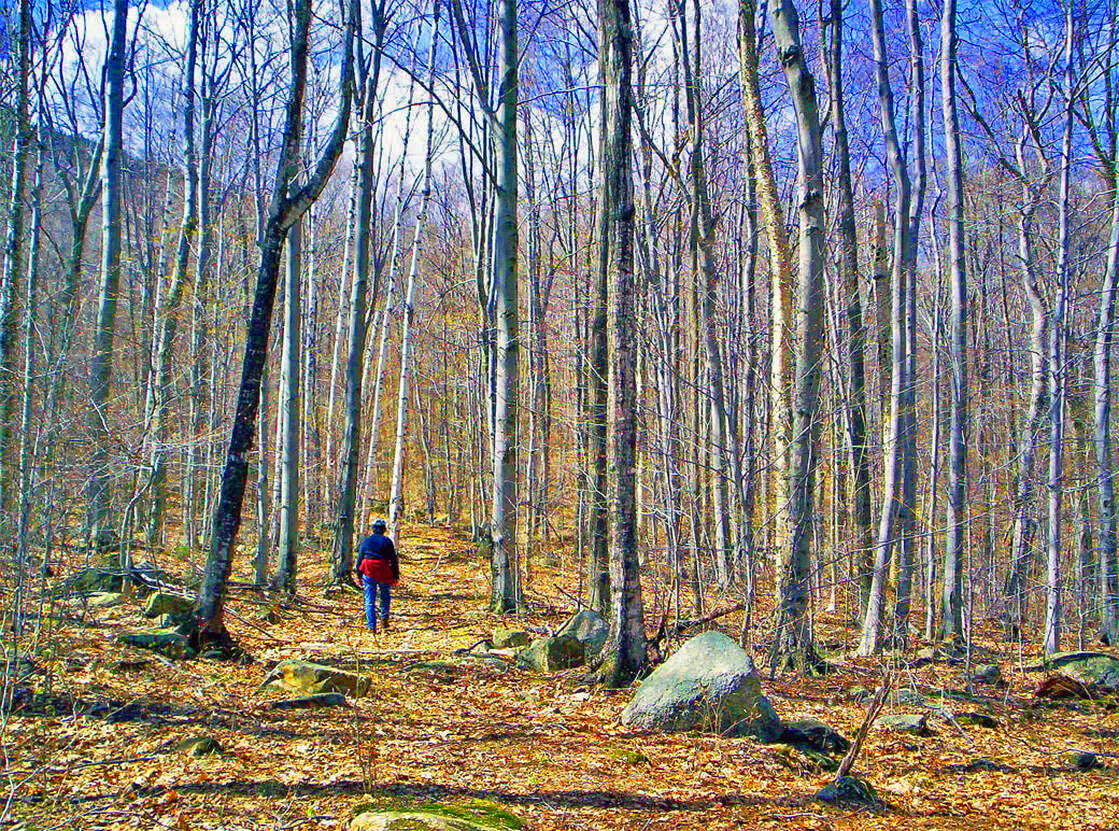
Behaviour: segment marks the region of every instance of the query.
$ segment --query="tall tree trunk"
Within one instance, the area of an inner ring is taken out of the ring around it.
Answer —
[[[634,230],[635,211],[632,172],[631,124],[633,103],[631,86],[633,37],[628,0],[599,0],[599,41],[600,71],[604,86],[601,131],[601,208],[599,222],[599,242],[603,252],[601,262],[609,274],[609,354],[610,466],[614,474],[610,492],[610,597],[609,634],[600,676],[611,687],[627,685],[647,663],[638,550],[636,496],[637,335],[634,260]]]
[[[278,545],[273,587],[294,596],[299,544],[300,477],[299,452],[302,421],[302,404],[300,392],[302,303],[302,220],[296,220],[287,232],[285,254],[283,339],[280,360],[280,391],[276,405],[282,412],[282,427],[278,432],[278,462],[275,474],[279,478],[278,527]],[[293,165],[289,188],[296,188],[295,177],[300,164],[297,160]]]
[[[283,136],[271,202],[263,234],[255,295],[247,329],[241,377],[218,501],[214,512],[212,540],[202,583],[195,606],[193,623],[183,628],[196,629],[200,640],[228,641],[223,614],[224,591],[232,563],[233,548],[239,527],[248,469],[248,457],[254,437],[262,371],[267,354],[268,340],[284,241],[289,229],[297,222],[321,192],[343,149],[350,115],[353,38],[361,10],[357,0],[350,0],[345,28],[343,60],[340,69],[340,106],[331,135],[307,182],[293,193],[289,187],[300,152],[300,131],[307,74],[308,37],[311,15],[310,0],[294,0],[292,15],[291,73]]]
[[[26,197],[26,168],[33,136],[29,113],[29,86],[31,74],[32,27],[32,0],[19,0],[16,42],[16,63],[13,74],[16,87],[15,128],[12,157],[12,172],[2,277],[0,283],[0,512],[8,517],[12,499],[12,420],[15,403],[13,387],[17,327],[16,310],[22,267],[22,252],[24,229],[23,204]]]
[[[517,451],[519,372],[519,353],[517,239],[517,170],[518,156],[517,133],[518,83],[517,0],[501,0],[499,15],[501,66],[497,118],[498,123],[496,205],[493,248],[493,284],[496,295],[496,401],[494,423],[493,476],[493,495],[491,512],[492,552],[492,574],[491,609],[497,612],[512,611],[520,607],[517,553],[517,514],[518,510]]]
[[[897,135],[893,95],[889,75],[881,0],[871,0],[871,23],[881,122],[895,191],[892,279],[891,288],[891,333],[892,347],[889,430],[885,438],[884,487],[875,553],[874,569],[858,653],[864,656],[875,654],[880,646],[882,621],[891,556],[896,540],[896,525],[904,507],[902,499],[903,459],[905,436],[907,373],[906,303],[910,237],[910,183],[906,164]]]
[[[121,184],[122,141],[128,0],[114,0],[114,19],[104,73],[105,82],[103,156],[102,161],[102,250],[98,309],[90,372],[90,400],[89,425],[93,447],[89,480],[89,540],[94,549],[100,549],[109,543],[112,522],[109,515],[111,499],[109,475],[110,414],[107,410],[110,394],[120,266],[121,231]]]
[[[414,318],[415,289],[424,250],[424,236],[431,196],[431,189],[434,125],[434,101],[429,99],[426,114],[424,169],[421,187],[419,212],[415,223],[411,261],[404,296],[395,442],[389,505],[389,530],[399,539],[399,524],[402,518],[405,445],[407,434],[407,401],[411,372],[412,330]],[[439,3],[434,1],[428,68],[427,86],[430,90],[434,87],[438,35]]]
[[[192,242],[197,229],[198,187],[198,162],[195,139],[195,123],[197,57],[202,14],[202,0],[192,0],[184,75],[183,140],[184,159],[183,178],[185,186],[182,223],[179,232],[173,273],[168,290],[158,311],[158,328],[152,347],[152,366],[156,377],[149,378],[147,418],[150,422],[149,430],[150,502],[146,535],[150,549],[160,543],[165,509],[166,465],[169,419],[168,404],[172,381],[172,356],[178,328],[178,313],[185,287]]]
[[[1067,382],[1066,355],[1070,276],[1069,216],[1071,193],[1072,145],[1076,103],[1073,55],[1074,4],[1070,2],[1066,15],[1065,28],[1065,102],[1058,216],[1057,289],[1050,332],[1048,356],[1049,370],[1049,424],[1050,442],[1047,486],[1049,491],[1048,506],[1046,590],[1046,609],[1043,639],[1043,647],[1048,655],[1060,649],[1062,601],[1061,570],[1062,501],[1064,486],[1063,456],[1064,416]]]
[[[373,388],[365,470],[361,480],[362,515],[368,515],[376,469],[377,453],[379,443],[387,348],[392,327],[396,285],[403,248],[401,243],[403,216],[407,200],[407,190],[405,184],[407,155],[411,140],[414,81],[410,78],[399,168],[398,187],[388,262],[387,283],[384,302],[377,319],[376,329],[379,333],[376,366]]]
[[[914,144],[915,183],[911,199],[906,256],[907,279],[905,301],[906,377],[903,399],[903,439],[901,534],[898,562],[898,577],[893,618],[893,636],[897,647],[905,648],[907,641],[917,538],[917,404],[917,350],[916,339],[917,317],[917,283],[920,230],[924,212],[926,188],[925,133],[925,89],[924,46],[916,0],[907,0],[907,22],[910,38],[911,70],[910,82]]]
[[[338,489],[337,523],[332,562],[332,582],[336,585],[353,584],[353,541],[361,443],[361,419],[364,357],[367,335],[366,325],[367,294],[370,266],[370,241],[374,179],[374,139],[376,103],[385,28],[382,3],[373,5],[375,39],[372,71],[363,66],[364,81],[354,217],[351,291],[348,305],[345,407],[346,417],[341,450],[341,471]],[[372,306],[376,304],[379,287],[375,276],[372,294]]]
[[[775,549],[786,549],[788,496],[786,492],[789,446],[791,439],[792,403],[790,395],[793,325],[793,287],[792,258],[786,233],[784,214],[776,184],[759,82],[758,39],[755,20],[756,0],[739,0],[739,39],[741,88],[760,205],[767,237],[770,260],[771,289],[770,424],[773,441],[773,457],[769,504],[773,512],[772,529]]]
[[[963,609],[962,594],[963,548],[966,518],[967,444],[967,283],[964,253],[964,203],[960,133],[956,96],[957,37],[956,28],[956,0],[945,0],[941,19],[941,93],[948,182],[949,272],[951,304],[951,335],[949,352],[951,369],[951,394],[947,531],[943,579],[941,632],[946,637],[960,637],[963,633]]]
[[[1101,608],[1101,633],[1103,641],[1112,645],[1119,643],[1119,562],[1114,495],[1114,477],[1111,444],[1110,396],[1111,392],[1111,353],[1114,335],[1116,296],[1119,289],[1119,188],[1115,188],[1111,198],[1113,202],[1107,264],[1102,287],[1095,344],[1093,385],[1095,422],[1094,445],[1098,481],[1099,529],[1099,572]]]
[[[726,460],[728,456],[738,465],[737,427],[728,420],[722,355],[719,348],[716,315],[719,273],[714,248],[715,224],[709,194],[705,159],[702,84],[700,4],[693,0],[694,42],[689,50],[685,17],[681,8],[680,34],[692,143],[690,163],[690,175],[694,208],[697,257],[703,274],[702,292],[697,305],[701,320],[710,394],[708,405],[711,436],[711,479],[713,516],[715,527],[715,566],[720,587],[727,587],[732,577],[734,559],[730,527],[730,507],[727,496]],[[689,60],[689,51],[695,52],[693,60]]]
[[[829,66],[835,147],[839,168],[838,183],[840,246],[840,263],[848,332],[844,357],[848,374],[847,407],[847,424],[852,460],[852,478],[851,510],[855,528],[855,541],[860,607],[864,610],[869,595],[873,552],[873,533],[868,449],[865,380],[866,331],[863,320],[860,292],[856,226],[850,157],[843,89],[843,0],[830,0],[833,32]]]
[[[817,670],[821,662],[814,648],[808,615],[816,451],[819,428],[818,399],[821,371],[824,292],[824,248],[825,224],[823,200],[822,143],[814,79],[808,70],[801,43],[796,9],[792,0],[780,0],[774,11],[773,26],[775,43],[790,90],[796,117],[798,141],[799,273],[796,304],[795,361],[792,406],[792,425],[787,484],[788,538],[778,550],[777,594],[779,627],[774,650],[783,665],[806,671]]]
[[[23,315],[23,347],[22,400],[20,414],[20,440],[18,464],[19,505],[16,535],[16,596],[12,604],[14,630],[17,634],[21,631],[23,618],[23,597],[29,576],[30,525],[33,483],[33,470],[38,442],[37,431],[32,420],[35,389],[37,316],[38,312],[38,268],[42,221],[43,168],[45,151],[42,130],[42,115],[39,119],[39,137],[34,176],[31,191],[31,206],[32,210],[27,248],[26,294]],[[44,103],[41,86],[38,96],[40,111]]]
[[[1033,541],[1037,523],[1034,513],[1034,469],[1038,441],[1045,424],[1048,408],[1047,313],[1036,273],[1032,241],[1032,219],[1037,206],[1039,192],[1022,178],[1023,206],[1018,218],[1018,247],[1021,277],[1030,308],[1030,373],[1031,383],[1027,413],[1021,428],[1015,500],[1010,572],[1006,588],[1007,601],[1005,634],[1006,640],[1015,641],[1021,639],[1027,604],[1026,581],[1030,562],[1033,556]],[[1017,146],[1018,169],[1024,176],[1027,134],[1025,130]],[[1106,544],[1101,535],[1101,545]]]

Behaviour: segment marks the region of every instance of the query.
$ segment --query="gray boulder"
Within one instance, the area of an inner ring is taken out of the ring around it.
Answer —
[[[180,618],[189,614],[193,607],[193,601],[185,596],[160,591],[150,595],[145,603],[143,614],[149,618],[158,618],[165,615],[169,615],[175,618]]]
[[[122,605],[125,601],[124,595],[118,592],[95,592],[86,598],[87,605],[94,608],[110,608]]]
[[[621,716],[622,723],[635,727],[673,732],[708,731],[736,736],[751,735],[765,741],[778,741],[782,732],[781,722],[764,693],[750,656],[728,637],[720,632],[710,631],[692,638],[643,682]]]
[[[530,644],[532,639],[528,632],[521,630],[509,629],[502,627],[498,627],[494,632],[492,640],[492,645],[494,649],[503,649],[512,648],[517,649],[525,647]]]
[[[604,619],[595,611],[588,609],[583,609],[567,620],[559,630],[557,635],[571,635],[584,644],[586,655],[588,659],[597,655],[603,647],[608,637],[608,626]]]
[[[585,663],[586,657],[584,644],[573,636],[565,635],[556,637],[543,637],[533,640],[531,644],[517,655],[517,664],[522,668],[543,672],[551,672],[580,666]]]
[[[369,677],[352,672],[309,662],[292,659],[287,659],[276,665],[266,677],[262,685],[270,685],[284,689],[310,694],[329,692],[341,693],[353,697],[360,697],[368,691],[370,684]]]
[[[524,828],[524,823],[515,815],[495,803],[483,800],[473,800],[458,804],[432,803],[415,806],[358,805],[354,810],[354,815],[349,825],[349,831],[517,831]]]
[[[123,575],[109,570],[89,567],[81,569],[63,583],[61,587],[63,591],[74,592],[79,591],[105,593],[119,593],[123,586]]]
[[[850,741],[828,725],[813,718],[801,718],[785,723],[780,740],[783,743],[824,753],[839,753],[846,752],[850,746]]]
[[[156,629],[129,631],[117,635],[116,641],[123,644],[156,652],[170,658],[193,657],[194,653],[186,637],[173,628]]]
[[[843,776],[824,787],[816,795],[815,799],[829,803],[839,803],[872,807],[878,804],[879,800],[874,788],[866,780],[852,776]]]
[[[998,719],[990,715],[978,712],[963,712],[954,714],[954,719],[958,724],[970,726],[976,726],[989,729],[997,729],[1000,725]]]
[[[1041,663],[1025,668],[1031,671],[1056,670],[1089,687],[1094,687],[1103,692],[1119,692],[1119,658],[1108,653],[1096,652],[1068,652],[1051,655]]]
[[[883,716],[879,720],[877,725],[882,729],[922,736],[930,736],[931,732],[928,727],[928,722],[926,714],[899,714]]]

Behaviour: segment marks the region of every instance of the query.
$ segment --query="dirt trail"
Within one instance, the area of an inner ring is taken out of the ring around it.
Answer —
[[[111,642],[114,632],[141,623],[137,603],[95,612],[91,626],[68,625],[59,632],[54,655],[53,706],[39,705],[12,718],[3,736],[9,773],[27,773],[13,808],[39,828],[317,829],[341,827],[368,787],[377,799],[453,800],[480,797],[501,803],[538,829],[661,828],[858,828],[989,829],[1119,827],[1117,769],[1077,774],[1060,768],[1055,753],[1069,746],[1114,750],[1119,743],[1119,715],[1084,705],[1028,713],[1021,704],[1028,680],[1014,676],[1002,703],[985,701],[983,709],[1001,719],[1001,729],[960,731],[935,721],[930,739],[875,732],[860,767],[890,806],[878,815],[832,809],[810,800],[828,776],[792,770],[777,750],[746,739],[639,734],[616,722],[629,693],[582,689],[575,672],[546,677],[453,655],[508,622],[484,611],[489,574],[468,539],[442,528],[407,528],[401,544],[403,581],[395,594],[391,631],[374,636],[366,630],[358,594],[321,596],[326,557],[320,553],[305,553],[299,603],[280,609],[282,621],[267,624],[261,599],[245,591],[232,594],[230,628],[256,660],[249,667],[196,660],[171,664]],[[268,668],[287,657],[357,666],[374,677],[371,694],[345,709],[278,711],[267,706],[286,694],[258,688]],[[862,708],[841,694],[853,684],[872,685],[870,670],[817,681],[789,679],[765,685],[781,716],[813,715],[852,736]],[[198,758],[170,749],[178,740],[199,735],[214,736],[226,750],[223,755]],[[922,682],[959,685],[955,667],[923,669]],[[528,615],[516,621],[521,626],[555,625],[563,618]]]

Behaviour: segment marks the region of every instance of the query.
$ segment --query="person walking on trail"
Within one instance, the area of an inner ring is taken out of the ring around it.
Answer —
[[[370,631],[377,632],[377,614],[376,601],[379,594],[380,600],[380,615],[383,631],[388,631],[391,587],[399,581],[399,560],[392,540],[384,534],[387,527],[385,520],[379,518],[374,521],[372,528],[373,533],[361,543],[355,566],[355,569],[364,588],[366,620]]]

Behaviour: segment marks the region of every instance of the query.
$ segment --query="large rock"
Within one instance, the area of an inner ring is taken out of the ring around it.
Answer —
[[[576,667],[585,663],[586,657],[584,644],[573,636],[566,635],[562,636],[537,638],[525,649],[517,655],[518,666],[540,672],[549,672]]]
[[[882,729],[922,736],[930,736],[931,732],[928,727],[928,722],[926,714],[899,714],[883,716],[879,719],[878,726]]]
[[[751,658],[727,636],[719,632],[711,631],[692,638],[643,682],[621,716],[622,722],[630,726],[672,732],[709,731],[736,736],[751,735],[765,741],[774,741],[780,738],[782,727],[779,718],[763,692]]]
[[[103,569],[88,567],[79,570],[66,580],[61,587],[63,591],[78,592],[117,593],[122,589],[124,580],[121,573]]]
[[[406,807],[390,808],[375,805],[365,806],[359,805],[354,811],[354,816],[349,825],[349,831],[519,831],[525,824],[516,816],[495,803],[482,800],[473,800],[458,804],[431,803],[413,808]]]
[[[586,654],[588,659],[597,655],[605,644],[608,634],[608,626],[603,618],[595,611],[588,609],[583,609],[567,620],[559,630],[558,635],[569,635],[574,637],[584,644]]]
[[[186,597],[168,592],[160,592],[151,594],[145,604],[143,614],[149,618],[157,618],[161,616],[168,615],[174,618],[181,618],[189,615],[193,607],[193,601]]]
[[[125,596],[118,592],[95,592],[88,597],[86,601],[89,606],[95,608],[110,608],[122,605],[125,601]]]
[[[370,684],[369,677],[344,670],[294,659],[287,659],[277,664],[267,676],[263,683],[308,694],[315,694],[325,692],[335,692],[359,698],[368,691]]]
[[[1076,681],[1104,692],[1119,692],[1119,658],[1108,653],[1094,652],[1068,652],[1051,655],[1041,663],[1025,668],[1030,671],[1049,670],[1056,669]]]
[[[781,734],[780,741],[800,748],[804,748],[824,753],[844,753],[850,748],[850,741],[828,725],[813,718],[800,718],[785,724]]]
[[[192,657],[194,653],[186,637],[173,628],[162,628],[124,632],[116,636],[117,642],[127,645],[156,652],[172,658]]]
[[[531,642],[532,638],[530,634],[524,630],[510,629],[502,627],[495,628],[492,640],[492,645],[494,649],[506,649],[510,648],[519,649],[528,646]]]

